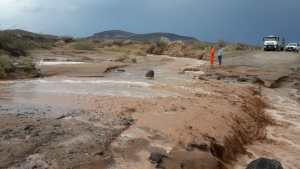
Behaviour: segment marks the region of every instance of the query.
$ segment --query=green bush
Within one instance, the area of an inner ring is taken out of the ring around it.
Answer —
[[[27,40],[21,38],[13,34],[6,32],[0,32],[0,49],[7,51],[10,55],[15,56],[24,56],[28,55],[28,54],[27,50],[35,48],[37,46],[34,42]]]
[[[2,55],[4,56],[0,56],[0,78],[3,78],[7,76],[7,74],[13,71],[14,71],[14,67],[11,60],[8,56]]]
[[[72,44],[72,47],[77,50],[94,50],[94,46],[92,42],[84,41],[80,41],[82,42],[76,42]]]
[[[159,41],[157,42],[157,46],[163,49],[166,49],[171,42],[168,38],[164,37],[161,37]]]
[[[17,67],[19,71],[23,71],[27,73],[33,73],[37,71],[35,70],[37,70],[33,61],[32,58],[26,57],[22,58],[17,61]]]
[[[6,73],[3,67],[0,66],[0,79],[3,78],[5,78],[7,74]]]
[[[159,55],[165,54],[164,53],[168,48],[168,47],[171,43],[171,42],[168,38],[164,37],[161,37],[160,40],[150,46],[150,47],[147,51],[147,53]]]

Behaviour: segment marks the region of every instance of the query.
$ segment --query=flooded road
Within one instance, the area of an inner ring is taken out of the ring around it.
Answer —
[[[240,154],[234,164],[228,163],[229,168],[244,169],[249,161],[262,156],[281,160],[286,169],[294,169],[299,168],[299,138],[298,125],[299,104],[286,93],[290,92],[279,88],[278,90],[265,88],[261,91],[259,87],[248,82],[232,81],[211,78],[212,72],[234,70],[229,66],[212,68],[205,65],[205,61],[182,58],[171,58],[167,56],[148,56],[135,63],[122,63],[110,61],[95,62],[89,61],[59,59],[46,61],[37,61],[38,67],[44,72],[49,73],[47,77],[27,80],[0,81],[0,112],[1,116],[0,131],[0,168],[21,169],[35,168],[42,169],[58,169],[62,168],[95,169],[102,168],[129,169],[134,168],[153,169],[160,165],[151,163],[149,159],[152,152],[161,153],[171,157],[165,161],[161,165],[167,169],[179,168],[184,165],[191,169],[203,168],[218,169],[223,165],[220,160],[227,162],[236,158]],[[269,126],[265,132],[265,127],[269,119],[263,115],[264,105],[262,97],[271,105],[265,110],[275,121],[276,125]],[[227,152],[218,156],[211,154],[211,148],[215,143]],[[154,70],[155,74],[154,80],[145,79],[145,73],[150,70]],[[240,67],[236,71],[238,77],[241,69],[246,76],[248,71]],[[253,73],[259,73],[264,70],[257,69]],[[243,65],[239,59],[237,65]],[[268,76],[273,77],[268,71]],[[295,59],[296,55],[290,55]],[[244,144],[247,146],[244,152]],[[266,132],[267,138],[263,137]],[[252,59],[248,58],[247,63]]]
[[[256,142],[251,145],[247,146],[248,156],[244,156],[239,159],[234,169],[244,169],[246,164],[257,158],[264,157],[279,160],[282,164],[285,169],[299,169],[300,165],[300,126],[299,122],[300,118],[300,104],[296,100],[292,99],[288,96],[287,90],[275,90],[265,89],[264,94],[269,100],[270,107],[266,109],[266,113],[270,115],[274,120],[275,124],[270,126],[267,128],[266,139],[262,140]]]
[[[179,69],[175,67],[174,70],[174,65],[194,64],[192,60],[186,59],[179,59],[180,61],[173,62],[169,57],[164,57],[171,60],[171,62],[167,64],[157,64],[156,59],[159,59],[154,57],[153,61],[147,65],[135,65],[130,67],[115,69],[101,77],[82,77],[80,72],[74,75],[64,74],[57,76],[28,80],[4,81],[0,83],[0,99],[1,105],[0,109],[1,113],[10,112],[25,113],[31,111],[41,112],[51,114],[61,112],[80,110],[81,108],[78,98],[101,97],[107,96],[140,98],[155,97],[161,97],[178,96],[180,94],[173,91],[165,90],[159,87],[165,85],[177,85],[179,86],[191,82],[191,77],[179,73]],[[40,61],[36,63],[40,69],[58,69],[62,66],[73,66],[69,69],[79,69],[82,64],[93,68],[97,63],[93,64],[88,62],[60,61]],[[155,81],[144,78],[146,72],[153,69],[156,73]],[[197,64],[204,64],[200,60]],[[100,64],[96,66],[101,66]]]
[[[186,65],[200,65],[205,62],[186,59],[175,60],[166,56],[155,56],[147,58],[147,63],[126,65],[127,64],[108,61],[98,62],[83,62],[79,60],[74,61],[61,58],[50,59],[49,61],[37,61],[37,67],[49,77],[28,80],[0,81],[0,113],[2,122],[0,124],[0,168],[21,169],[36,168],[41,169],[82,168],[86,169],[107,168],[115,162],[108,147],[115,138],[130,126],[133,122],[131,114],[137,111],[146,111],[153,108],[152,102],[158,99],[180,96],[182,93],[167,86],[179,87],[192,81],[191,77],[180,73],[180,68]],[[154,80],[145,79],[145,73],[149,70],[155,70],[156,76]]]

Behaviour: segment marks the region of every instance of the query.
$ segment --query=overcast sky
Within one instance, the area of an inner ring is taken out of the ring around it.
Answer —
[[[113,29],[119,29],[137,33],[160,32],[168,32],[186,35],[193,36],[201,40],[212,41],[223,39],[227,41],[236,42],[260,43],[263,36],[271,34],[279,34],[286,37],[287,40],[294,41],[300,41],[300,0],[0,0],[0,29],[11,29],[18,28],[41,33],[45,33],[61,35],[84,36],[90,35],[96,32]]]

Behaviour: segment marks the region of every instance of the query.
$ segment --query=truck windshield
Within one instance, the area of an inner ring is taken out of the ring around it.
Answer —
[[[289,43],[288,46],[297,46],[297,43]]]
[[[264,41],[277,41],[278,39],[278,37],[266,37],[265,36]]]

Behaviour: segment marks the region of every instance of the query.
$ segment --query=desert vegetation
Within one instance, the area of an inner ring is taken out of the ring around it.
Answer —
[[[193,41],[173,40],[173,41],[166,37],[162,37],[157,40],[140,41],[136,40],[124,39],[99,39],[101,40],[93,39],[78,39],[69,45],[73,50],[90,51],[94,51],[100,53],[104,53],[115,54],[119,56],[118,59],[123,61],[130,60],[125,58],[130,58],[130,56],[144,56],[148,54],[161,55],[167,55],[175,57],[183,57],[201,59],[205,60],[208,59],[210,47],[218,48],[223,47],[225,52],[229,56],[234,55],[238,55],[239,52],[258,50],[259,48],[247,44],[239,43],[230,43],[220,40],[214,43],[210,43],[198,41]]]
[[[15,58],[11,56],[5,55],[0,55],[0,79],[20,78],[31,77],[39,76],[39,72],[36,68],[31,57],[23,57]]]
[[[95,48],[93,43],[89,41],[77,41],[75,42],[74,42],[71,44],[74,49],[79,50],[94,50]]]
[[[38,71],[33,63],[32,59],[30,56],[30,51],[34,49],[49,49],[53,47],[56,40],[51,38],[19,30],[15,30],[11,31],[0,31],[0,78],[3,79],[19,77],[38,76]]]
[[[191,58],[204,59],[208,54],[208,50],[209,46],[206,44],[199,42],[191,42],[175,41],[171,41],[167,38],[163,37],[158,41],[152,43],[152,44],[147,51],[147,53],[151,54],[162,55],[168,55],[176,57],[187,57]]]
[[[58,37],[50,35],[37,34],[20,30],[10,30],[6,31],[0,31],[0,78],[6,78],[17,72],[23,72],[22,75],[27,74],[31,74],[36,71],[30,57],[32,51],[37,49],[51,51],[56,54],[68,54],[72,55],[77,54],[82,54],[88,52],[97,55],[103,55],[112,56],[111,60],[116,62],[131,63],[136,63],[144,56],[149,54],[158,55],[167,55],[175,57],[183,57],[200,59],[204,60],[208,59],[210,47],[214,47],[216,48],[223,47],[227,56],[237,55],[241,52],[259,49],[256,47],[241,43],[228,43],[222,40],[215,43],[202,42],[195,39],[166,33],[139,35],[135,35],[124,32],[114,32],[94,35],[93,37],[84,38],[62,37]],[[115,35],[115,33],[121,33],[121,35]],[[107,38],[108,35],[113,38]]]

